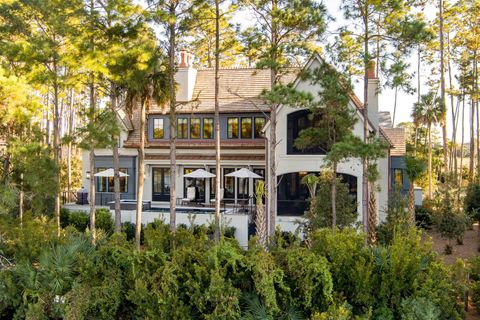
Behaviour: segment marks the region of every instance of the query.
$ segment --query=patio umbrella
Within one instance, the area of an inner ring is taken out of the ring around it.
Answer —
[[[102,171],[95,174],[93,175],[96,177],[114,177],[114,169],[112,168]],[[129,175],[125,173],[120,171],[119,173],[120,177],[125,177],[129,176]]]
[[[224,175],[229,177],[246,178],[251,178],[256,179],[263,178],[263,177],[251,171],[246,168],[243,168],[237,171]]]
[[[216,176],[216,175],[207,171],[203,169],[198,169],[190,173],[184,175],[185,178],[212,178]]]

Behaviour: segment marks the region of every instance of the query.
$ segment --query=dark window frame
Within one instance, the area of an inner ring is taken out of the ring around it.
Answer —
[[[243,139],[252,139],[253,137],[253,121],[252,117],[241,117],[240,120],[239,124],[240,138]],[[249,137],[244,137],[243,134],[243,124],[244,120],[250,120],[250,130]]]
[[[188,124],[189,132],[189,139],[193,139],[197,140],[198,139],[202,139],[202,118],[196,117],[194,118],[190,118],[189,125]],[[196,123],[198,120],[198,137],[193,137],[192,134],[192,128],[194,120],[195,120]]]
[[[200,119],[202,119],[201,124],[201,131],[202,139],[206,139],[211,140],[209,139],[214,139],[215,135],[215,123],[214,118],[206,117],[202,118]],[[211,137],[205,137],[205,122],[206,120],[211,121]]]
[[[165,137],[165,122],[163,118],[153,118],[152,129],[152,138],[155,139],[164,139]],[[157,137],[155,134],[156,127],[156,123],[157,121],[161,121],[161,127],[162,133],[161,137]]]
[[[189,137],[189,122],[190,124],[189,118],[185,117],[178,117],[176,121],[177,121],[177,138],[180,139],[188,139]],[[181,127],[180,123],[181,119],[182,121],[186,120],[185,124],[186,130],[186,132],[183,132],[185,130],[182,130],[182,134],[183,133],[185,133],[185,135],[180,135],[180,129],[183,128],[183,122]]]
[[[230,139],[239,139],[240,135],[240,128],[239,123],[240,125],[239,117],[227,117],[227,138]],[[236,120],[236,124],[237,128],[236,132],[236,136],[234,138],[233,133],[234,133],[233,128],[230,131],[230,120]]]
[[[262,130],[264,127],[266,123],[266,118],[264,117],[253,117],[253,137],[254,139],[258,139],[263,138],[263,135]],[[257,132],[257,119],[262,120],[263,122],[263,126],[262,124],[260,128],[259,127]],[[257,133],[258,131],[258,135]]]

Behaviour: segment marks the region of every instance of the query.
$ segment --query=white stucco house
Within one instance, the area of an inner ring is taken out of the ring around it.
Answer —
[[[178,87],[177,100],[182,103],[177,113],[177,177],[170,177],[168,107],[155,105],[147,114],[147,131],[139,132],[139,111],[138,107],[129,117],[123,110],[119,110],[119,118],[122,128],[120,143],[120,168],[130,176],[121,179],[121,199],[136,199],[137,159],[137,150],[140,134],[146,134],[145,180],[144,200],[150,200],[155,205],[166,204],[169,200],[171,179],[175,179],[178,197],[185,198],[188,186],[196,186],[196,199],[208,205],[215,196],[212,179],[189,179],[182,176],[200,167],[215,174],[214,103],[214,69],[194,69],[189,52],[181,51],[177,77]],[[268,106],[258,98],[261,92],[270,86],[270,71],[251,68],[229,68],[220,70],[220,107],[222,186],[224,190],[224,200],[227,204],[238,204],[254,194],[254,179],[233,178],[225,175],[241,168],[247,168],[263,177],[268,174],[268,133]],[[277,114],[277,136],[278,144],[276,150],[278,190],[277,205],[278,224],[301,216],[307,207],[308,190],[300,181],[304,174],[321,171],[325,156],[322,152],[301,152],[292,145],[302,128],[308,125],[308,111],[281,106]],[[362,164],[360,159],[351,159],[339,165],[338,169],[358,203],[359,220],[361,220]],[[378,161],[380,176],[377,198],[379,221],[384,219],[390,185],[390,156]],[[377,96],[379,81],[371,71],[369,82],[369,111],[370,131],[377,134],[391,144],[389,137],[379,126],[378,100]],[[96,200],[98,204],[105,204],[113,200],[113,178],[96,178]],[[301,68],[292,70],[281,79],[283,83],[293,83],[297,89],[317,94],[320,90],[296,76]],[[113,167],[112,150],[96,149],[95,154],[95,171]],[[363,139],[363,107],[360,100],[352,93],[350,105],[356,112],[358,120],[353,133]],[[83,154],[83,186],[88,189],[89,162],[88,151]],[[319,66],[321,57],[314,56],[303,68],[313,69]]]

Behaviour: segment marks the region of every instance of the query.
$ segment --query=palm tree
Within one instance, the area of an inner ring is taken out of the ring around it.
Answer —
[[[134,105],[139,105],[140,109],[140,124],[139,128],[140,136],[140,141],[138,147],[138,165],[137,188],[136,222],[135,235],[135,242],[137,250],[140,250],[141,221],[145,170],[144,166],[145,154],[144,149],[145,145],[146,115],[154,101],[157,105],[162,105],[168,101],[168,78],[161,60],[158,55],[153,55],[150,61],[148,69],[137,70],[127,84],[127,94],[128,100],[127,105],[128,109],[132,109]]]
[[[406,173],[410,183],[409,190],[409,197],[408,208],[412,223],[412,225],[415,221],[415,209],[414,188],[414,184],[417,179],[422,175],[425,170],[425,165],[423,160],[418,159],[415,157],[407,156],[405,159],[406,169]]]
[[[428,197],[431,198],[432,196],[432,147],[431,132],[432,126],[437,124],[441,121],[443,112],[442,111],[442,105],[440,102],[440,100],[432,90],[430,92],[420,97],[420,102],[414,104],[414,107],[412,113],[412,118],[414,119],[414,123],[423,125],[427,127],[428,143],[428,172],[429,180]]]

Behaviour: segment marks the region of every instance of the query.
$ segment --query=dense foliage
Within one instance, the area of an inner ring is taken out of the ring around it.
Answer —
[[[286,241],[281,237],[276,238],[275,246],[269,253],[252,240],[249,251],[242,249],[234,240],[225,238],[216,246],[205,228],[180,228],[172,234],[168,226],[158,221],[145,227],[142,251],[135,251],[133,243],[126,239],[126,234],[108,236],[101,232],[96,245],[92,245],[85,234],[70,226],[63,229],[61,238],[57,238],[55,225],[45,219],[26,217],[23,229],[17,226],[17,220],[0,215],[0,252],[5,258],[0,265],[0,318],[7,319],[217,319],[461,319],[461,308],[457,304],[458,292],[450,270],[436,259],[428,245],[422,244],[418,233],[411,229],[406,236],[395,236],[389,246],[365,247],[363,235],[352,229],[345,229],[334,234],[328,229],[319,230],[313,234],[308,248],[298,240]]]

